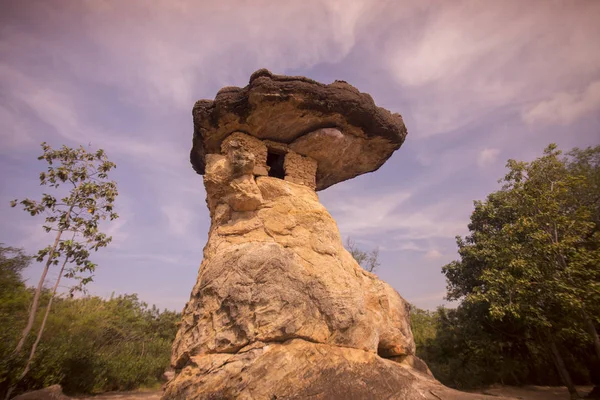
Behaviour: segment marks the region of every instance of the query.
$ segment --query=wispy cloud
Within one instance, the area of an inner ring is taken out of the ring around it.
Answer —
[[[32,131],[27,121],[18,116],[16,110],[12,109],[5,105],[0,105],[0,126],[4,127],[0,131],[0,140],[6,152],[12,149],[27,147],[37,143],[33,140],[32,135],[28,133]]]
[[[216,3],[181,1],[155,1],[151,8],[141,2],[117,3],[105,0],[63,4],[60,8],[40,3],[37,11],[30,10],[31,22],[39,24],[35,31],[19,31],[19,43],[28,45],[22,50],[12,52],[26,57],[25,50],[52,53],[71,69],[71,73],[86,80],[119,87],[124,98],[138,105],[159,109],[177,107],[187,111],[198,94],[234,83],[244,84],[252,70],[267,65],[279,72],[288,68],[307,68],[324,61],[331,62],[339,61],[351,50],[355,42],[356,24],[370,12],[367,1],[290,1],[273,6],[271,2],[263,0],[244,2],[227,0]],[[52,38],[38,35],[47,28],[48,21],[67,24],[77,32],[77,36],[63,38],[75,44],[74,48],[65,47]],[[103,62],[88,58],[76,43],[81,43],[82,38],[86,40]]]
[[[435,260],[439,259],[443,257],[443,255],[440,251],[436,249],[431,249],[433,250],[429,250],[423,257],[429,260]]]
[[[329,209],[336,217],[340,230],[350,236],[375,234],[392,235],[397,239],[409,240],[434,238],[435,237],[453,237],[457,232],[461,232],[465,226],[463,218],[456,218],[456,213],[449,212],[455,207],[452,201],[447,199],[428,205],[412,206],[404,206],[405,202],[411,198],[412,193],[401,192],[397,193],[366,195],[356,193],[350,198],[339,198],[328,202]]]
[[[560,2],[551,3],[536,1],[522,2],[504,1],[495,3],[471,2],[458,2],[430,5],[435,8],[419,29],[404,37],[395,36],[390,46],[387,63],[391,76],[401,84],[411,89],[413,114],[416,124],[413,128],[421,138],[447,132],[467,125],[483,115],[496,109],[511,107],[518,111],[522,103],[537,100],[536,97],[558,90],[567,82],[584,81],[597,72],[600,59],[596,41],[589,38],[600,36],[600,29],[594,16],[600,12],[600,2],[581,2],[576,5]]]
[[[349,234],[364,233],[370,230],[375,229],[385,230],[394,228],[400,222],[389,218],[400,205],[410,198],[411,194],[402,192],[382,195],[364,196],[355,196],[351,199],[344,199],[334,203],[331,211],[336,213],[342,217],[337,220],[341,229]]]
[[[499,149],[489,148],[485,148],[479,152],[477,160],[477,164],[481,167],[484,167],[489,165],[495,162],[498,158],[500,151]]]
[[[179,204],[171,204],[167,205],[163,205],[160,209],[167,220],[167,226],[171,234],[178,236],[184,236],[189,233],[189,227],[192,221],[192,216],[190,212],[184,207]]]
[[[450,4],[433,1],[295,0],[275,3],[269,0],[204,2],[156,0],[150,8],[145,2],[105,0],[62,2],[4,0],[0,20],[0,133],[1,199],[39,194],[37,178],[40,166],[33,161],[43,139],[55,145],[88,145],[104,148],[118,166],[115,174],[122,196],[121,219],[111,228],[115,242],[103,254],[96,287],[155,295],[157,301],[184,301],[195,277],[209,223],[202,181],[189,167],[189,151],[193,128],[190,110],[197,98],[212,98],[222,86],[245,86],[252,71],[265,66],[277,73],[305,75],[325,83],[342,78],[371,94],[378,104],[402,114],[410,131],[405,145],[377,172],[328,189],[320,196],[338,222],[341,232],[367,248],[380,247],[383,262],[380,271],[397,289],[425,298],[444,283],[438,268],[455,248],[454,235],[465,233],[473,201],[494,189],[504,158],[535,157],[548,142],[558,140],[562,146],[583,146],[597,140],[597,128],[584,121],[599,107],[600,57],[594,37],[600,37],[600,2],[548,2],[543,0],[490,2],[454,1]],[[47,241],[34,221],[0,206],[3,224],[0,240],[32,249]],[[179,266],[177,274],[165,274],[164,265]],[[393,266],[403,264],[401,276]]]
[[[523,114],[523,119],[526,123],[531,124],[539,122],[546,124],[557,123],[567,125],[585,114],[593,112],[600,113],[600,80],[590,83],[582,92],[562,92],[556,93],[547,100],[542,101],[528,108]]]

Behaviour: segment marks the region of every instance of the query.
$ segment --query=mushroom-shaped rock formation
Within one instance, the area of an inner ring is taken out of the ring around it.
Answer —
[[[194,134],[191,162],[198,174],[204,174],[206,169],[206,155],[218,152],[224,139],[234,132],[243,132],[256,138],[285,144],[296,153],[317,160],[316,190],[322,190],[334,184],[377,169],[402,145],[407,133],[402,117],[376,106],[370,95],[363,93],[344,81],[336,81],[328,86],[304,77],[274,75],[267,70],[261,69],[252,74],[249,85],[243,88],[227,87],[220,90],[214,101],[200,99],[193,108]]]
[[[262,69],[254,74],[247,88],[222,90],[214,102],[199,102],[194,109],[195,132],[192,159],[196,171],[203,173],[211,224],[197,281],[183,312],[182,321],[173,346],[171,363],[176,373],[166,386],[163,400],[220,399],[481,399],[487,396],[465,394],[445,388],[432,377],[426,365],[415,356],[415,346],[410,327],[408,304],[393,288],[362,268],[344,248],[335,221],[320,202],[315,190],[379,167],[401,144],[406,133],[401,117],[374,106],[370,97],[343,83],[323,85],[305,78],[275,76]]]

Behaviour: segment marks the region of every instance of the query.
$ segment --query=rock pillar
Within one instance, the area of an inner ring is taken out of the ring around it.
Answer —
[[[345,83],[322,85],[304,78],[274,76],[259,70],[245,89],[227,88],[212,102],[199,102],[194,110],[196,129],[191,159],[195,169],[204,175],[211,226],[197,280],[183,314],[181,325],[174,344],[171,362],[176,374],[166,387],[163,399],[433,399],[470,398],[441,386],[431,375],[426,365],[416,357],[407,302],[389,285],[362,269],[344,248],[335,221],[319,201],[316,191],[352,176],[377,169],[403,141],[406,132],[400,116],[375,107],[370,98]],[[284,169],[269,177],[272,168]],[[322,97],[329,91],[339,96]]]

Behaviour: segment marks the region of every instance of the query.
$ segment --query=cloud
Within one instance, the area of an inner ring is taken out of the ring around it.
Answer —
[[[266,66],[280,73],[289,68],[308,68],[322,62],[336,62],[345,57],[355,44],[357,24],[372,10],[367,0],[347,1],[300,0],[283,2],[274,7],[271,1],[259,0],[250,2],[226,0],[218,2],[170,1],[155,1],[151,8],[140,2],[116,3],[112,1],[97,0],[88,2],[64,3],[60,8],[41,3],[27,9],[28,22],[33,28],[29,30],[12,30],[12,42],[17,48],[6,45],[5,52],[12,55],[12,64],[26,62],[30,54],[51,55],[71,74],[83,80],[119,88],[121,99],[141,107],[149,107],[157,110],[177,108],[188,111],[200,92],[213,95],[222,85],[246,84],[250,71]],[[69,34],[63,31],[61,26],[69,26]],[[57,32],[65,34],[57,41]],[[43,66],[46,73],[53,66]],[[88,57],[91,50],[97,57]]]
[[[16,229],[22,233],[20,240],[16,242],[16,246],[25,248],[29,251],[35,252],[52,244],[55,239],[57,233],[55,231],[47,232],[42,228],[45,216],[41,215],[31,218],[18,207],[13,210],[15,214],[11,215],[11,218],[19,218],[19,215],[23,217]],[[104,233],[108,236],[112,236],[111,248],[125,248],[126,242],[130,235],[126,228],[129,218],[134,216],[133,210],[121,207],[121,199],[117,197],[116,204],[117,208],[117,212],[127,216],[126,218],[122,216],[112,221],[106,220],[99,223],[99,231]],[[73,234],[69,232],[62,234],[62,240],[70,239]],[[76,240],[83,240],[79,233]]]
[[[373,7],[373,3],[368,0],[329,0],[322,3],[333,17],[331,20],[331,33],[339,45],[341,54],[346,55],[350,52],[356,40],[356,32],[358,23],[369,15],[369,8]]]
[[[18,116],[15,110],[11,110],[10,106],[0,104],[0,126],[3,126],[0,130],[0,141],[5,149],[5,150],[10,151],[16,148],[22,148],[36,144],[30,132],[32,131],[28,122],[24,119]]]
[[[428,260],[434,260],[439,259],[443,257],[443,254],[439,251],[436,249],[430,249],[424,256],[424,258]]]
[[[452,237],[466,228],[463,219],[457,216],[457,208],[452,199],[447,199],[429,205],[409,206],[405,204],[415,193],[401,191],[396,193],[363,195],[354,192],[352,198],[335,197],[327,203],[328,208],[335,217],[341,232],[352,237],[363,235],[377,234],[387,236],[396,240],[408,240],[427,239],[439,237]]]
[[[564,125],[568,125],[580,117],[591,112],[600,112],[600,80],[589,84],[584,90],[578,93],[572,92],[563,92],[555,93],[550,99],[542,101],[528,108],[522,115],[523,120],[529,124],[540,123],[549,124],[556,123]]]
[[[37,251],[51,245],[56,236],[56,232],[52,232],[48,233],[44,231],[42,227],[43,221],[41,218],[33,218],[20,223],[17,229],[21,233],[20,240],[16,241],[15,245],[26,249],[31,253],[37,253]]]
[[[265,66],[280,74],[291,68],[308,68],[323,62],[335,62],[344,58],[353,48],[359,23],[366,20],[374,8],[365,0],[336,1],[308,0],[284,2],[275,7],[267,0],[244,2],[228,0],[217,3],[185,1],[157,1],[150,8],[138,2],[115,3],[111,1],[97,0],[51,6],[41,1],[35,5],[18,3],[11,4],[11,11],[20,18],[4,18],[2,22],[10,39],[0,45],[0,71],[2,89],[11,102],[0,101],[0,120],[4,122],[1,140],[5,148],[30,144],[24,138],[31,136],[33,141],[48,136],[48,127],[67,140],[79,143],[93,141],[120,153],[144,156],[162,164],[173,153],[181,161],[180,153],[190,151],[173,144],[173,138],[165,139],[165,130],[183,127],[175,139],[186,135],[185,146],[189,146],[189,120],[184,125],[180,114],[176,127],[156,126],[167,123],[174,110],[189,116],[191,105],[200,97],[212,98],[221,86],[245,85],[251,71]],[[148,128],[137,132],[123,131],[111,122],[125,112],[135,118],[143,112]],[[30,111],[44,126],[30,127],[31,114],[18,112],[8,103]],[[110,94],[108,98],[96,100],[91,94]],[[31,62],[32,55],[52,62]]]
[[[404,23],[396,27],[387,47],[387,66],[392,78],[402,86],[410,103],[409,120],[414,119],[412,131],[420,138],[449,132],[468,125],[490,113],[509,109],[519,112],[522,104],[538,100],[540,95],[544,96],[588,80],[599,73],[600,55],[596,48],[598,43],[588,38],[600,36],[600,28],[594,15],[600,13],[600,2],[563,3],[505,1],[493,3],[458,1],[444,4],[431,3],[421,24]],[[413,19],[418,18],[422,10],[414,11]]]
[[[393,248],[389,249],[385,249],[383,250],[394,251],[408,251],[425,252],[427,251],[427,247],[421,246],[413,241],[407,241],[401,243]]]
[[[390,215],[403,203],[411,197],[411,193],[405,192],[399,192],[382,195],[353,196],[351,199],[336,198],[330,208],[334,212],[342,216],[337,220],[341,230],[352,236],[353,234],[362,233],[375,229],[384,230],[395,226],[396,222],[389,219]]]
[[[500,149],[486,148],[479,152],[477,160],[477,163],[480,167],[484,167],[493,164],[497,159],[500,152]]]
[[[105,233],[107,236],[111,236],[112,240],[110,244],[110,248],[122,249],[126,249],[130,243],[132,235],[132,225],[131,221],[136,218],[136,211],[134,206],[135,200],[129,195],[127,195],[120,193],[115,200],[115,212],[120,216],[116,219],[111,221],[109,220],[101,221],[99,228],[101,232]]]
[[[188,208],[176,203],[162,205],[160,208],[167,221],[167,226],[170,233],[177,236],[184,236],[188,234],[191,223],[193,220],[193,216]]]
[[[124,252],[120,254],[121,258],[129,260],[133,260],[135,262],[158,262],[162,264],[168,264],[172,266],[175,266],[182,263],[182,257],[179,255],[167,254],[163,254],[156,252],[150,252],[147,250],[142,253],[128,253]]]
[[[355,0],[292,0],[273,4],[271,0],[203,2],[187,0],[155,0],[151,8],[141,1],[118,2],[103,0],[51,3],[33,0],[29,2],[9,0],[0,21],[3,40],[0,44],[0,154],[5,170],[0,187],[31,195],[39,190],[38,184],[21,178],[39,173],[29,158],[41,140],[68,145],[88,144],[105,149],[118,168],[114,173],[123,195],[131,199],[131,206],[117,210],[124,218],[115,226],[114,252],[101,253],[107,286],[123,281],[123,271],[131,269],[131,291],[138,291],[150,274],[140,277],[135,268],[163,274],[163,263],[181,266],[182,282],[168,281],[175,294],[194,278],[209,220],[205,206],[202,179],[192,172],[188,160],[192,129],[190,109],[197,98],[212,98],[222,86],[246,86],[250,73],[261,66],[283,74],[306,75],[322,82],[343,79],[372,94],[377,104],[403,114],[411,135],[401,150],[374,175],[366,175],[318,194],[339,223],[340,231],[368,248],[380,247],[384,262],[414,264],[412,285],[417,291],[419,275],[426,294],[439,277],[439,254],[449,255],[454,236],[465,232],[473,200],[494,189],[499,156],[521,157],[535,146],[537,155],[547,140],[566,137],[558,128],[545,135],[523,135],[525,114],[530,111],[531,129],[546,123],[570,123],[592,111],[600,74],[600,55],[591,37],[600,37],[599,2],[505,1],[491,4],[457,0],[451,4],[429,1],[411,2]],[[3,234],[18,243],[48,242],[39,228],[18,230],[31,225],[14,216]],[[572,135],[570,145],[587,144],[578,136]],[[403,273],[396,285],[407,282]],[[151,289],[157,282],[146,282]]]
[[[150,131],[146,131],[141,135],[133,135],[125,134],[122,127],[115,131],[89,121],[95,117],[90,111],[98,113],[98,109],[90,108],[85,99],[85,94],[67,82],[60,83],[52,82],[42,83],[39,77],[26,75],[16,67],[0,63],[0,74],[4,75],[13,84],[8,87],[7,94],[11,95],[13,108],[19,106],[26,109],[29,113],[19,113],[0,104],[0,120],[7,123],[3,126],[11,134],[6,136],[6,140],[13,143],[13,147],[18,143],[24,146],[38,143],[52,137],[63,143],[82,145],[92,143],[94,147],[105,149],[109,155],[125,155],[129,160],[135,159],[146,169],[165,169],[180,165],[185,158],[180,157],[181,152],[187,153],[187,149],[179,150],[177,144]],[[39,122],[37,126],[32,124],[33,115]]]

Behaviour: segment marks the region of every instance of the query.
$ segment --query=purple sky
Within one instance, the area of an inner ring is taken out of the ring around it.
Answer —
[[[221,86],[245,86],[251,73],[262,66],[278,74],[304,75],[327,84],[339,78],[372,95],[377,104],[403,115],[409,132],[406,142],[379,171],[334,186],[318,194],[337,222],[343,237],[351,237],[364,249],[380,247],[380,277],[390,283],[407,300],[427,309],[442,304],[446,286],[440,267],[457,257],[454,236],[466,234],[472,202],[497,189],[507,158],[532,160],[552,141],[564,149],[600,144],[600,1],[406,1],[346,0],[226,1],[64,0],[42,1],[2,0],[0,11],[0,242],[34,252],[50,242],[37,219],[9,206],[9,199],[41,196],[37,177],[45,164],[36,160],[42,140],[57,146],[82,144],[104,149],[118,166],[113,176],[119,185],[118,211],[122,217],[108,229],[114,242],[93,257],[100,264],[90,294],[137,293],[147,302],[180,311],[195,281],[209,224],[202,178],[194,173],[188,161],[192,135],[191,109],[196,99],[212,99]],[[39,265],[26,272],[31,284],[38,282]]]

